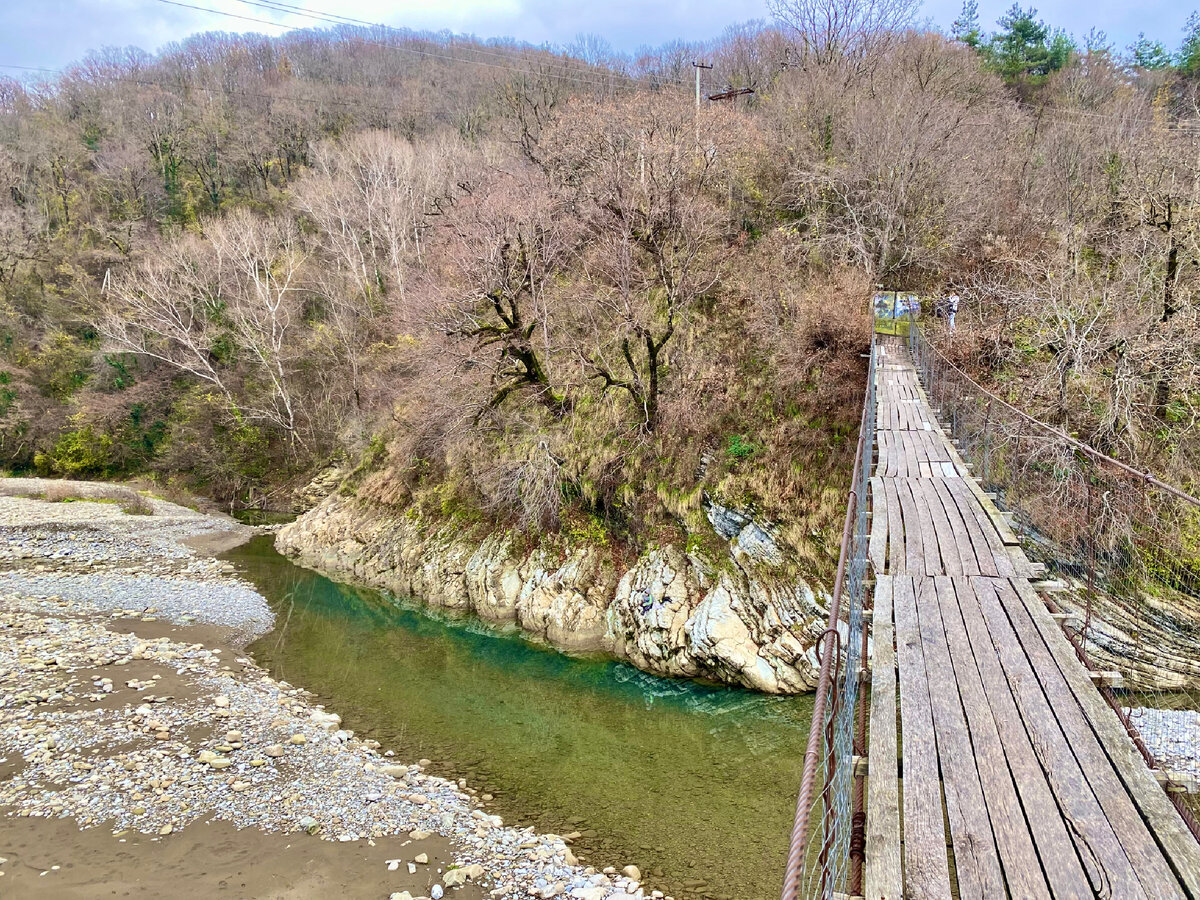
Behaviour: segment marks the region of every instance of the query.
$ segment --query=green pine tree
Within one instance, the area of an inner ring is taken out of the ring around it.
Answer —
[[[1169,67],[1172,62],[1171,57],[1162,42],[1149,40],[1143,33],[1139,33],[1137,40],[1130,44],[1127,50],[1129,65],[1134,68],[1149,70],[1155,70]]]
[[[960,17],[953,23],[951,34],[954,39],[976,49],[982,44],[983,36],[978,11],[978,3],[974,0],[965,0]]]
[[[1184,39],[1176,57],[1176,64],[1184,76],[1193,76],[1200,75],[1200,13],[1193,11],[1186,21],[1184,28]]]
[[[1001,30],[991,36],[985,49],[991,67],[1010,82],[1022,80],[1040,81],[1065,65],[1076,48],[1072,39],[1061,29],[1052,30],[1037,17],[1036,8],[1023,9],[1016,2],[998,21]]]

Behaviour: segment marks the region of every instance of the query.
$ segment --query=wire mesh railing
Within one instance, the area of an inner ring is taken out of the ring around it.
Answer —
[[[821,665],[781,900],[832,900],[834,894],[860,894],[862,865],[863,780],[855,771],[854,756],[865,754],[865,706],[858,702],[867,647],[863,613],[868,587],[867,548],[869,535],[867,490],[875,443],[875,381],[876,351],[873,339],[853,481],[848,502],[837,575],[831,599],[826,629],[816,641]]]
[[[979,385],[928,339],[915,322],[908,334],[909,347],[929,399],[972,472],[1008,516],[1029,558],[1046,566],[1043,591],[1081,658],[1198,839],[1200,760],[1200,499],[1124,464],[1039,421]]]

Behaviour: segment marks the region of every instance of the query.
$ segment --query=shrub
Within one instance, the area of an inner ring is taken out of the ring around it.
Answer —
[[[113,467],[113,440],[109,435],[97,432],[90,424],[81,428],[63,433],[49,451],[36,453],[33,463],[40,474],[70,477],[89,475],[105,475],[110,473]]]
[[[732,460],[739,461],[747,459],[751,457],[760,449],[754,444],[744,435],[736,434],[730,436],[727,441],[726,452],[727,456]]]

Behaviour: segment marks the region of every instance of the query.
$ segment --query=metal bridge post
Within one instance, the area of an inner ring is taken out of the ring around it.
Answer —
[[[989,444],[991,412],[992,408],[992,400],[989,399],[985,408],[985,414],[982,438],[982,446],[980,480],[981,484],[986,488],[988,481],[988,473],[990,448]]]
[[[1088,653],[1087,649],[1091,626],[1096,573],[1096,552],[1098,517],[1094,507],[1095,493],[1094,479],[1089,472],[1087,476],[1087,510],[1088,522],[1087,526],[1088,544],[1087,584],[1084,619],[1080,637],[1080,646],[1085,658],[1085,663],[1090,664],[1087,659]]]

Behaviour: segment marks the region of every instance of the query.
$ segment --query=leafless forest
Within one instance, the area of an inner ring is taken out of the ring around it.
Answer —
[[[564,51],[363,28],[294,32],[281,38],[205,33],[153,56],[134,50],[100,51],[58,76],[0,80],[0,465],[89,478],[140,474],[181,482],[228,502],[287,506],[290,491],[333,460],[347,467],[360,494],[382,504],[604,542],[672,540],[697,521],[704,492],[781,522],[787,541],[822,568],[835,556],[859,413],[869,297],[875,286],[963,296],[951,353],[1023,407],[1122,458],[1190,486],[1200,474],[1200,46],[1111,48],[1095,33],[1074,42],[1045,28],[1014,51],[1019,22],[985,34],[969,6],[950,34],[918,26],[908,0],[777,0],[775,21],[734,27],[706,46],[671,45],[625,57],[593,38]],[[692,60],[709,61],[704,94],[750,87],[754,93],[694,105]]]

